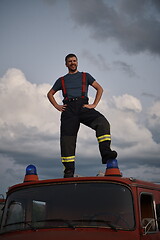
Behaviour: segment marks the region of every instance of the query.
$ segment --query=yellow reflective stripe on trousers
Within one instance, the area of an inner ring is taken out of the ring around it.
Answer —
[[[62,162],[74,162],[75,160],[75,156],[71,156],[67,157],[61,157]]]
[[[98,137],[97,138],[97,139],[99,143],[105,141],[109,140],[110,142],[111,138],[111,135],[103,135]]]

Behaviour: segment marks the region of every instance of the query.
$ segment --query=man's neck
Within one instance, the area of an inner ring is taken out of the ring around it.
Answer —
[[[67,73],[71,74],[74,74],[78,72],[78,70],[74,71],[70,71]]]

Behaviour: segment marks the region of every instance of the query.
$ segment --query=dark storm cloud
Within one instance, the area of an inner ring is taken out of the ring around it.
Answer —
[[[160,122],[158,125],[157,123],[157,128],[150,128],[149,130],[151,131],[153,138],[154,141],[159,144],[160,142]]]
[[[152,133],[152,137],[154,141],[158,144],[160,143],[160,116],[159,116],[155,113],[151,115],[149,119],[147,119],[147,123],[146,126],[150,131]]]
[[[142,156],[143,157],[137,157],[131,156],[133,157],[124,157],[122,160],[120,157],[119,163],[124,165],[127,168],[132,169],[137,168],[138,165],[139,167],[142,166],[152,167],[153,166],[157,168],[160,168],[160,162],[158,161],[159,157],[158,155],[157,158],[150,158],[146,159],[146,158]]]
[[[137,53],[141,52],[146,51],[150,52],[154,54],[160,54],[160,14],[160,5],[158,0],[119,0],[114,2],[102,0],[81,0],[83,1],[70,0],[71,13],[72,17],[77,24],[85,27],[89,29],[91,37],[98,41],[104,41],[108,39],[113,39],[117,41],[124,50],[130,53]]]
[[[19,124],[19,125],[14,127],[12,126],[9,130],[17,134],[15,139],[8,137],[7,134],[1,136],[0,154],[10,159],[13,159],[14,162],[22,166],[26,166],[30,164],[34,164],[39,166],[40,168],[45,169],[50,168],[54,161],[54,168],[60,165],[59,160],[59,135],[55,136],[44,133],[39,132],[38,129],[34,128],[30,128],[23,126]],[[2,130],[1,133],[3,133]]]

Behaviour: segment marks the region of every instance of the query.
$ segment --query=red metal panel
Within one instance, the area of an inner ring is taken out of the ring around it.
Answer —
[[[7,234],[1,235],[0,238],[2,240],[53,240],[101,240],[138,240],[140,239],[137,234],[136,231],[117,231],[117,232],[112,230],[100,228],[92,229],[77,229],[79,228],[71,230],[71,229],[48,230],[25,231]]]

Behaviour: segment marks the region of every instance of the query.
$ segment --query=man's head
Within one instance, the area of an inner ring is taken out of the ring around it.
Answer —
[[[77,72],[78,62],[77,56],[74,54],[68,54],[65,58],[65,63],[67,68],[68,66],[69,73],[73,73]]]

